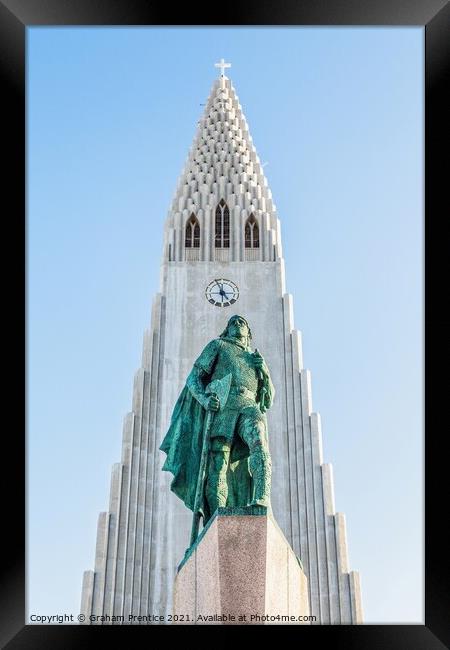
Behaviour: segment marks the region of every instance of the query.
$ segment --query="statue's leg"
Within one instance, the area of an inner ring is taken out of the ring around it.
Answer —
[[[218,507],[225,507],[227,504],[228,491],[227,480],[227,472],[230,456],[230,442],[223,438],[218,437],[211,440],[207,480],[206,483],[206,497],[211,515],[215,512]]]
[[[250,505],[257,505],[270,506],[271,471],[272,467],[270,455],[268,446],[266,425],[264,420],[250,416],[244,417],[241,426],[240,435],[249,447],[249,469],[252,476],[252,500]]]

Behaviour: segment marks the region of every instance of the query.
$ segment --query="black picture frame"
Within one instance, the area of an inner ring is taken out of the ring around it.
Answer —
[[[21,368],[25,323],[23,292],[26,269],[26,243],[25,126],[25,35],[27,27],[41,25],[294,25],[322,25],[425,26],[425,32],[425,313],[426,339],[424,368],[426,376],[425,495],[426,510],[425,517],[426,552],[425,563],[425,625],[304,626],[292,630],[298,643],[326,642],[330,638],[334,648],[399,648],[432,650],[450,646],[447,569],[448,563],[447,519],[445,497],[447,462],[442,446],[446,430],[445,406],[448,400],[444,390],[447,382],[436,369],[443,366],[442,356],[446,319],[438,316],[436,295],[445,302],[446,292],[433,292],[445,276],[448,244],[445,235],[445,201],[448,197],[449,174],[447,138],[449,109],[445,94],[449,87],[450,11],[448,0],[285,0],[279,4],[250,0],[240,5],[234,2],[218,5],[215,17],[211,12],[211,5],[196,2],[177,6],[138,0],[0,0],[0,66],[3,84],[2,107],[4,112],[2,150],[5,166],[3,174],[3,206],[8,201],[4,214],[4,247],[3,300],[6,312],[18,318],[14,328],[10,323],[3,351],[9,353],[10,371],[6,376],[12,397],[19,395],[20,378],[12,381],[13,369]],[[94,626],[25,626],[25,545],[26,533],[24,520],[26,486],[25,445],[26,417],[21,427],[17,425],[19,409],[8,409],[14,415],[11,424],[3,430],[4,455],[3,472],[8,487],[3,494],[3,561],[1,565],[0,644],[9,648],[87,647],[96,633],[97,644],[105,642],[109,634],[133,636],[137,628],[148,633],[148,627],[135,626],[98,628]],[[13,250],[13,241],[17,246],[11,259],[5,253]],[[176,628],[165,626],[168,634]]]

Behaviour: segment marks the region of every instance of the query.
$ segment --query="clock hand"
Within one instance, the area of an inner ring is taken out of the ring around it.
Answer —
[[[223,290],[224,284],[223,282],[221,286],[222,287],[221,290],[222,295],[224,296],[226,300],[229,300],[228,296],[224,289]]]
[[[219,287],[220,291],[220,295],[228,300],[227,294],[226,293],[223,288],[223,283],[219,283],[216,279],[216,283]],[[222,301],[223,303],[223,300]]]
[[[223,295],[223,285],[220,284],[218,280],[215,280],[216,283],[219,288],[219,293],[222,297]]]

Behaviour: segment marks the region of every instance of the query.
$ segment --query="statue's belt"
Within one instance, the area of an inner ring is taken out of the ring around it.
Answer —
[[[256,396],[256,393],[242,386],[237,386],[231,385],[230,390],[230,394],[235,395],[239,395],[255,400]]]

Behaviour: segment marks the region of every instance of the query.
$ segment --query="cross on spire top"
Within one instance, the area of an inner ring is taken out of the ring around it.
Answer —
[[[230,68],[231,66],[231,64],[229,63],[225,63],[223,57],[219,63],[215,63],[214,66],[218,68],[221,68],[221,76],[225,76],[224,73],[225,68]]]

